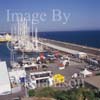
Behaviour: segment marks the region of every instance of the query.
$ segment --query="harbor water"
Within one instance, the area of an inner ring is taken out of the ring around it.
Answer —
[[[89,46],[91,47],[100,48],[100,31],[68,31],[66,32],[42,32],[38,33],[38,35],[39,37],[51,39],[60,41],[73,43],[81,45]],[[5,43],[0,43],[0,60],[6,60],[7,62],[8,63],[11,59],[10,54],[11,56],[9,49],[7,48],[7,44]],[[16,56],[19,56],[17,53]],[[30,55],[33,56],[34,56],[34,54]]]

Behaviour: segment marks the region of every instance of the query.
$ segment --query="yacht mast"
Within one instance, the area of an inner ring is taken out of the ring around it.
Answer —
[[[37,51],[38,49],[38,45],[37,34],[37,26],[35,29],[35,44]]]

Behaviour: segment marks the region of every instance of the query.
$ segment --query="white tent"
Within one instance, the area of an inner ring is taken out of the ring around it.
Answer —
[[[11,93],[11,89],[10,82],[8,74],[6,62],[2,61],[0,63],[0,95],[4,95],[9,94]]]
[[[91,72],[86,69],[85,69],[79,73],[85,76],[83,77],[90,76],[92,75],[92,72]]]

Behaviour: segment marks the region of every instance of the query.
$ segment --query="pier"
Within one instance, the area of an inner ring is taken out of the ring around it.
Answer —
[[[45,39],[41,38],[40,40],[41,42],[40,43],[47,46],[58,50],[72,54],[77,54],[79,52],[84,52],[88,54],[89,55],[98,57],[97,56],[99,57],[100,55],[100,49],[90,47],[84,46],[79,45],[65,42],[58,41],[49,39]]]

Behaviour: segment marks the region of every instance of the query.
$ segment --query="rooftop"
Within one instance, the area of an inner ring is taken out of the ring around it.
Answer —
[[[6,62],[2,61],[0,63],[0,95],[3,94],[7,93],[11,91],[10,82],[8,74]]]
[[[85,82],[89,84],[98,89],[100,89],[100,76],[91,76],[93,77],[89,77],[85,79]]]

